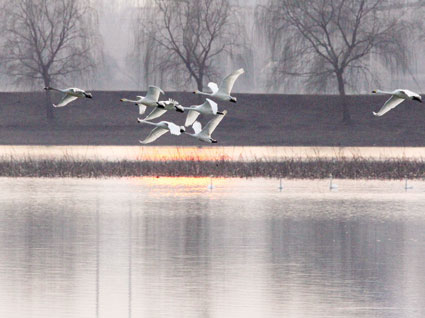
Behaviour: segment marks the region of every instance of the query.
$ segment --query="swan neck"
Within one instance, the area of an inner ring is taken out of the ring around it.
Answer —
[[[47,90],[52,90],[60,92],[65,92],[65,91],[60,89],[49,86],[48,88],[47,86]]]
[[[212,94],[199,91],[196,91],[196,94],[208,96],[211,96]]]
[[[124,98],[121,100],[124,102],[137,103],[140,101],[135,100],[131,100]]]
[[[392,92],[380,90],[376,90],[376,93],[381,94],[387,94],[391,95],[394,93]]]

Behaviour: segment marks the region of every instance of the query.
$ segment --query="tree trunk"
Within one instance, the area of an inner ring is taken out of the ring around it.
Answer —
[[[49,126],[51,126],[55,124],[55,121],[53,109],[51,98],[51,93],[49,90],[45,90],[45,106],[46,116],[46,120]],[[44,81],[45,87],[49,87],[50,85],[50,80],[47,78],[45,78]]]
[[[340,101],[342,108],[342,122],[346,124],[350,124],[351,122],[351,116],[348,108],[346,95],[345,92],[345,85],[342,72],[338,73],[337,74],[338,88],[340,97]]]
[[[198,90],[202,92],[204,87],[203,86],[203,75],[201,74],[196,78],[197,88]],[[198,95],[198,103],[202,104],[204,101],[204,97],[206,96]]]
[[[201,91],[203,90],[203,75],[200,75],[200,76],[196,78],[197,86],[198,90]]]

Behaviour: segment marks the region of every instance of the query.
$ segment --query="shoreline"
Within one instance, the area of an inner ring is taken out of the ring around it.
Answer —
[[[251,161],[238,161],[218,160],[214,161],[194,160],[177,161],[173,160],[165,161],[132,161],[128,160],[116,161],[83,161],[68,159],[51,160],[47,159],[42,160],[30,159],[16,160],[12,159],[0,159],[0,177],[29,177],[52,178],[98,178],[121,177],[195,177],[254,178],[258,177],[267,178],[302,179],[326,179],[331,175],[337,179],[367,179],[384,180],[425,179],[425,161],[419,160],[375,160],[354,158],[349,160],[345,159],[335,159],[331,160],[318,158],[305,160],[292,159],[281,161],[267,161],[263,160]]]
[[[0,145],[0,162],[8,159],[55,160],[94,161],[214,161],[224,160],[229,161],[252,162],[261,161],[274,161],[281,162],[291,160],[354,160],[358,159],[376,161],[392,160],[415,161],[425,161],[425,147],[353,147],[299,146],[186,146],[113,146],[71,145],[53,146],[43,145]]]

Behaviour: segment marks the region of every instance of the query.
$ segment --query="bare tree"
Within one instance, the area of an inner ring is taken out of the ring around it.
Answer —
[[[194,80],[199,90],[203,88],[205,78],[215,73],[217,69],[213,64],[222,53],[231,51],[238,43],[240,39],[235,31],[237,24],[236,20],[232,19],[232,8],[228,0],[200,0],[196,1],[188,0],[171,1],[167,0],[153,0],[150,4],[141,9],[145,11],[143,18],[138,19],[140,26],[135,28],[136,35],[143,33],[143,36],[138,35],[139,42],[135,49],[143,47],[145,68],[157,68],[161,74],[168,74],[175,83],[187,83]],[[150,11],[148,20],[146,10]]]
[[[401,19],[403,7],[399,6],[396,13],[391,10],[400,1],[396,0],[269,0],[268,4],[259,8],[260,23],[266,28],[272,47],[274,81],[282,82],[287,78],[292,76],[305,78],[308,88],[320,91],[326,90],[329,85],[336,87],[341,98],[343,122],[349,123],[351,119],[346,100],[346,86],[359,87],[359,80],[369,78],[373,75],[370,68],[372,59],[377,61],[382,59],[388,65],[401,69],[406,67],[408,59],[406,45],[407,47],[409,24]]]
[[[3,11],[4,35],[2,60],[5,62],[7,74],[16,78],[18,83],[29,83],[37,86],[42,84],[46,87],[63,82],[66,79],[79,77],[93,70],[96,58],[97,20],[96,15],[88,2],[76,0],[17,0],[7,2]],[[48,123],[53,123],[54,117],[51,101],[50,92],[46,91],[46,114]]]

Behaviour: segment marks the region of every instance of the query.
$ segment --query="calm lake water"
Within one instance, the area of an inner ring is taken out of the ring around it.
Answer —
[[[425,182],[411,181],[412,190],[405,191],[403,181],[362,181],[336,180],[338,191],[329,191],[328,181],[283,181],[283,191],[279,191],[279,180],[213,179],[213,190],[208,190],[209,178],[63,179],[12,179],[2,178],[0,184],[0,317],[225,317],[357,317],[425,317]]]

